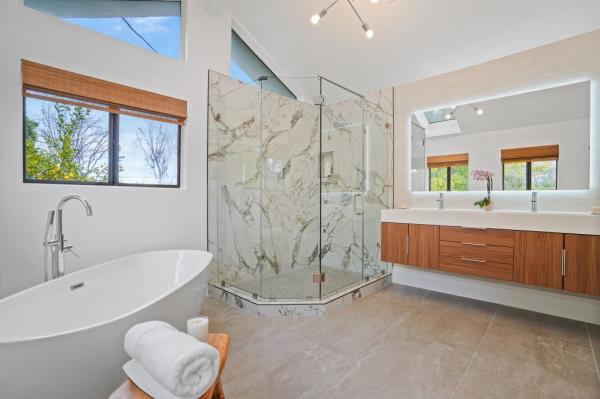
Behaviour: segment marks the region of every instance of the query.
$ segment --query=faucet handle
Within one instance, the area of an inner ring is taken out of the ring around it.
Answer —
[[[75,251],[73,248],[73,246],[65,246],[64,248],[64,252],[69,252],[73,254],[76,258],[79,258],[79,256]]]

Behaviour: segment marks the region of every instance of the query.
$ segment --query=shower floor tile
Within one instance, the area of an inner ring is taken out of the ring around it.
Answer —
[[[260,292],[260,284],[256,281],[247,281],[237,282],[231,285],[250,293],[255,293],[264,298],[274,297],[278,299],[304,299],[308,297],[319,298],[319,285],[313,282],[313,273],[318,272],[317,268],[304,268],[262,278],[262,292]],[[322,295],[327,295],[356,283],[362,281],[362,273],[349,270],[324,266],[321,271],[325,273],[325,282],[321,284]]]
[[[279,399],[426,398],[462,399],[479,398],[518,399],[541,398],[600,398],[600,375],[594,350],[600,348],[599,327],[579,322],[398,285],[391,285],[355,303],[319,317],[273,318],[255,316],[211,297],[206,298],[204,313],[210,317],[210,331],[230,333],[232,342],[230,357],[223,376],[225,396],[229,399],[275,398]]]

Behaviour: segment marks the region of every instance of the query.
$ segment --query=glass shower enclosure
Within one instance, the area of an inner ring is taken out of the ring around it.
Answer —
[[[392,122],[394,117],[378,103],[379,93],[373,98],[360,96],[321,77],[314,78],[319,94],[314,96],[316,104],[300,101],[262,89],[260,84],[246,84],[215,72],[209,73],[208,134],[208,248],[215,256],[211,273],[211,283],[223,287],[235,288],[261,300],[320,300],[389,272],[388,264],[380,261],[380,212],[390,204]]]

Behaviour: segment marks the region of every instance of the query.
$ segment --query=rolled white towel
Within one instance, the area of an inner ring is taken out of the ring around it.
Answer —
[[[149,375],[175,395],[182,397],[198,397],[208,390],[218,376],[220,359],[219,353],[215,348],[179,331],[168,323],[157,321],[151,321],[138,324],[129,329],[125,337],[124,346],[126,353],[142,365]]]

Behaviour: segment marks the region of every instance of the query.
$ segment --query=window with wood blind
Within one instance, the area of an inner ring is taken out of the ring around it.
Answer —
[[[427,163],[429,174],[429,191],[468,191],[468,180],[469,172],[468,170],[469,156],[466,152],[462,154],[454,154],[431,156],[427,157]]]
[[[23,168],[24,183],[43,183],[153,186],[158,187],[180,187],[180,158],[181,128],[187,117],[187,105],[186,101],[23,60],[22,64],[24,125]]]
[[[559,150],[559,145],[546,145],[544,146],[527,147],[504,149],[501,150],[501,156],[503,168],[503,190],[509,191],[536,190],[556,190],[557,186]]]

